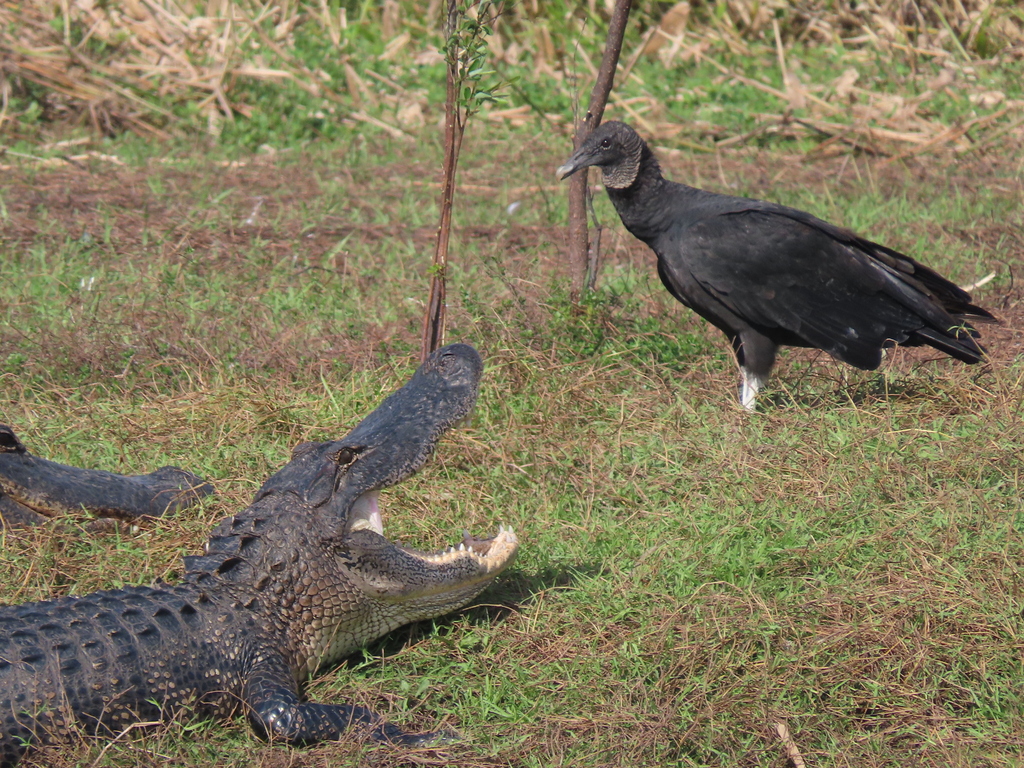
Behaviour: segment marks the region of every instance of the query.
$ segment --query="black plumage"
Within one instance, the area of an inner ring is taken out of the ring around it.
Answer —
[[[741,369],[740,401],[750,410],[773,365],[779,345],[819,348],[855,367],[872,371],[880,365],[882,349],[897,344],[912,346],[929,345],[968,364],[978,363],[985,353],[972,322],[995,320],[988,311],[971,303],[971,295],[914,259],[801,211],[769,202],[712,193],[663,179],[656,156],[632,128],[615,120],[599,126],[558,172],[561,179],[589,166],[601,167],[607,192],[628,231],[654,249],[662,282],[674,297],[723,331],[730,340]]]

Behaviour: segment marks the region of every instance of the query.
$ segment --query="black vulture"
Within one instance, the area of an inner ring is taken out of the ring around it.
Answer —
[[[724,332],[731,342],[741,370],[740,403],[753,411],[756,394],[768,377],[780,345],[818,348],[859,369],[874,370],[880,365],[882,349],[897,344],[912,346],[928,345],[969,364],[980,362],[985,353],[970,322],[996,320],[988,311],[972,304],[970,294],[910,257],[799,210],[769,202],[708,192],[664,179],[657,159],[642,138],[626,124],[612,120],[599,126],[556,173],[563,179],[588,166],[601,167],[605,188],[627,230],[655,251],[660,279],[673,296]]]

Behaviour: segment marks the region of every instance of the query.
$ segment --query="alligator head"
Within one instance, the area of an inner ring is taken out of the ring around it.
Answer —
[[[483,365],[478,353],[468,344],[452,344],[437,351],[424,362],[406,385],[389,396],[345,437],[333,442],[299,444],[293,451],[292,461],[269,479],[256,494],[256,501],[270,494],[286,492],[300,495],[307,504],[348,521],[353,529],[370,528],[382,534],[380,517],[376,502],[378,492],[409,477],[422,467],[445,432],[469,414],[475,404]]]
[[[461,543],[442,552],[427,553],[391,542],[384,535],[378,492],[411,476],[423,465],[444,433],[470,413],[476,399],[483,362],[469,345],[454,343],[431,354],[406,385],[389,396],[345,437],[337,441],[303,444],[294,449],[292,460],[263,485],[249,509],[219,525],[211,537],[204,556],[186,558],[186,579],[252,584],[287,617],[293,642],[299,647],[299,667],[309,672],[406,623],[438,616],[465,605],[511,563],[519,544],[513,531],[502,528],[493,539],[476,539],[466,535]]]

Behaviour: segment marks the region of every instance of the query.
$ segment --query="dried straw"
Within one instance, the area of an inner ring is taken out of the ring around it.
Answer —
[[[241,80],[291,81],[317,95],[332,96],[317,77],[287,52],[287,43],[302,14],[300,4],[180,0],[131,0],[102,4],[92,0],[67,0],[61,2],[32,1],[0,4],[0,86],[5,110],[11,89],[33,84],[46,90],[46,108],[50,117],[89,121],[98,132],[111,135],[126,129],[164,137],[179,119],[174,108],[187,103],[195,103],[214,131],[221,120],[233,120],[236,112],[247,113],[247,106],[233,100],[233,86]],[[336,31],[336,24],[327,21],[327,30]]]
[[[678,2],[671,5],[637,0],[633,14],[647,30],[619,69],[619,82],[639,83],[632,70],[641,57],[657,57],[666,69],[691,60],[708,62],[732,82],[756,88],[778,100],[778,109],[753,130],[737,137],[702,128],[695,130],[706,146],[681,137],[680,126],[662,121],[663,107],[652,97],[614,101],[611,114],[637,121],[651,137],[706,149],[742,144],[774,131],[822,137],[817,153],[847,151],[850,147],[895,159],[947,148],[957,155],[1019,130],[1023,105],[995,92],[969,94],[977,111],[957,124],[942,122],[929,100],[954,88],[960,95],[971,88],[970,65],[998,50],[1002,59],[1024,59],[1024,18],[989,0],[873,0],[850,7],[832,0],[729,0],[717,4]],[[13,121],[12,96],[35,92],[47,119],[83,122],[107,136],[126,130],[162,137],[182,129],[184,114],[196,115],[214,135],[225,121],[254,112],[239,87],[252,80],[289,84],[337,106],[345,118],[371,123],[399,139],[425,123],[417,98],[367,67],[359,74],[340,52],[337,59],[344,75],[335,81],[292,55],[295,30],[303,23],[317,24],[330,44],[339,46],[350,23],[344,11],[332,12],[328,0],[137,0],[103,4],[98,0],[28,0],[0,4],[0,130]],[[540,1],[524,0],[496,21],[490,48],[497,64],[517,68],[528,67],[568,94],[587,88],[576,76],[593,76],[594,67],[578,40],[598,41],[600,29],[592,18],[607,13],[607,3],[580,0],[579,14],[565,18]],[[911,100],[858,87],[857,50],[869,47],[896,59],[940,61],[947,77]],[[394,34],[381,59],[421,58],[434,52],[412,50],[413,30],[431,30],[437,3],[388,0],[368,12]],[[846,71],[832,82],[808,83],[786,63],[791,45],[808,40],[839,43],[853,52]],[[765,45],[772,47],[785,75],[782,89],[729,67],[727,54],[763,55]],[[529,106],[491,111],[487,119],[522,123],[531,118]],[[395,91],[391,95],[367,86],[366,77],[376,78]],[[383,108],[393,109],[399,126],[382,119]],[[562,125],[565,115],[540,115],[553,124]]]

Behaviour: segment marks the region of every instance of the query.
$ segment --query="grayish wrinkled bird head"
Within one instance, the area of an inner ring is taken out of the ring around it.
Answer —
[[[645,144],[638,134],[626,124],[616,121],[610,121],[602,124],[592,132],[583,144],[556,172],[560,179],[564,179],[583,168],[594,166],[601,168],[605,187],[613,189],[625,189],[632,185],[637,176]]]

